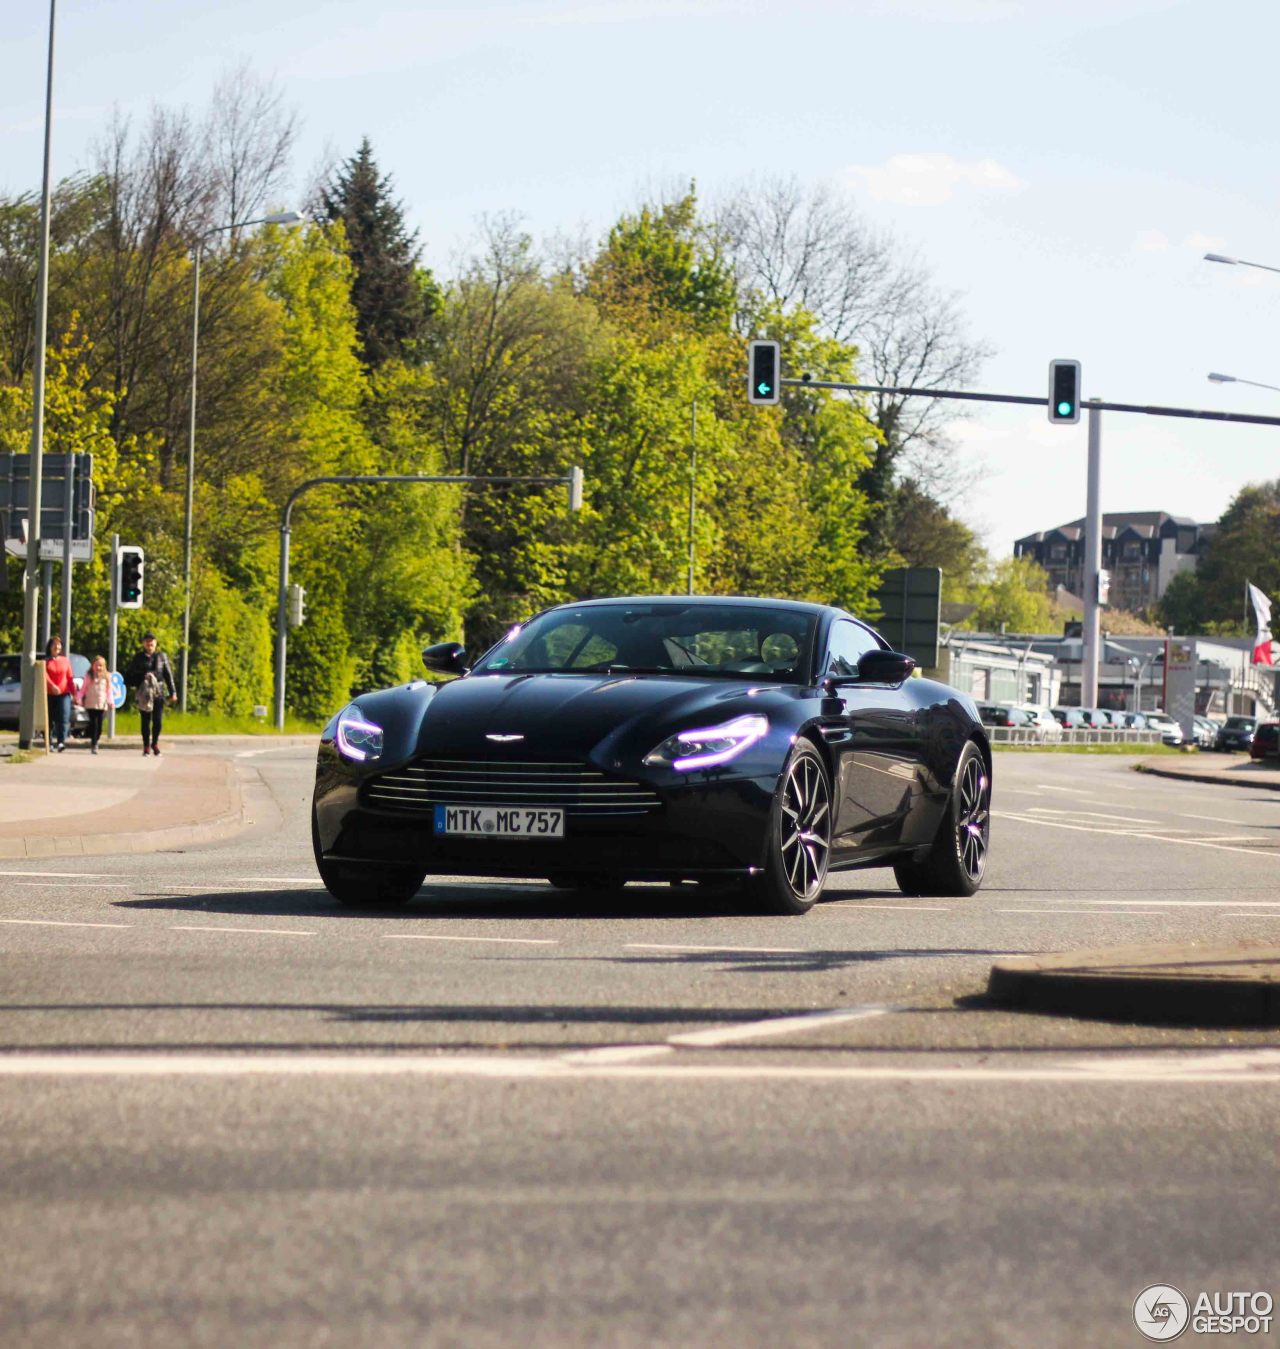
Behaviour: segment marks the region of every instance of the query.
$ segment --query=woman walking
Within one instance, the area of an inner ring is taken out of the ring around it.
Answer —
[[[90,670],[83,681],[80,696],[80,701],[88,716],[91,753],[97,755],[106,710],[113,704],[110,677],[105,659],[100,655],[93,659]]]
[[[61,637],[53,634],[46,643],[45,665],[48,719],[48,748],[63,752],[70,725],[71,703],[74,690],[74,681],[70,659],[63,654]]]

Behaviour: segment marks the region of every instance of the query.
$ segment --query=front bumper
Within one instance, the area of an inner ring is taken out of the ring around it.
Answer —
[[[491,839],[436,835],[431,811],[390,810],[369,800],[368,788],[340,770],[327,773],[322,763],[317,779],[315,803],[317,843],[325,859],[419,866],[429,874],[540,877],[559,872],[607,873],[640,881],[749,874],[764,865],[767,830],[776,783],[775,778],[725,778],[667,786],[651,783],[658,802],[644,814],[605,816],[578,813],[566,806],[565,836],[561,839]]]

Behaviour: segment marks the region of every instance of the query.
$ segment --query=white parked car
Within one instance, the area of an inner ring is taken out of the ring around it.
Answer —
[[[1027,714],[1036,730],[1036,738],[1041,742],[1056,742],[1062,739],[1063,727],[1048,707],[1027,703],[1016,703],[1009,705]]]
[[[1163,744],[1178,746],[1183,745],[1184,737],[1181,726],[1165,712],[1157,710],[1144,714],[1150,727],[1160,732]]]

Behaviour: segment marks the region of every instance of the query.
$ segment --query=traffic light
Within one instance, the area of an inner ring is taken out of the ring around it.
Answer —
[[[118,551],[118,577],[117,600],[118,607],[140,609],[143,604],[143,594],[144,550],[137,546],[123,546]]]
[[[1075,360],[1055,360],[1050,362],[1048,410],[1049,422],[1057,424],[1076,424],[1080,418],[1080,393],[1081,371],[1080,362]]]
[[[749,346],[748,401],[754,404],[777,405],[780,397],[780,343],[773,340],[753,340]]]
[[[306,617],[305,604],[305,591],[302,586],[294,584],[289,587],[288,597],[289,603],[288,621],[290,626],[295,628],[302,625]]]

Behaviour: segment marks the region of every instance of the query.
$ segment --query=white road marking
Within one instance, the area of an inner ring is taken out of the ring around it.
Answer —
[[[133,883],[127,880],[117,881],[63,882],[52,882],[28,880],[14,881],[14,887],[48,889],[77,888],[99,889],[112,888],[130,889]]]
[[[822,904],[824,908],[840,907],[858,909],[871,909],[916,912],[951,912],[950,906],[900,905],[876,904],[853,900],[846,901],[833,901]]]
[[[1252,911],[1250,912],[1225,912],[1218,916],[1264,918],[1280,918],[1280,913],[1275,913]]]
[[[95,878],[118,877],[120,873],[98,873],[38,871],[24,870],[1,870],[0,877],[39,877],[84,879]]]
[[[1079,1061],[1059,1067],[1030,1067],[882,1065],[681,1064],[571,1063],[564,1058],[540,1059],[512,1056],[220,1054],[58,1053],[14,1053],[0,1055],[0,1077],[210,1077],[403,1077],[641,1081],[698,1083],[763,1081],[889,1083],[908,1081],[942,1083],[1069,1083],[1092,1088],[1134,1082],[1169,1085],[1280,1086],[1280,1062],[1228,1068],[1220,1055],[1208,1055],[1203,1067],[1191,1056],[1160,1061],[1135,1060],[1131,1068],[1122,1060]]]
[[[869,1005],[777,1018],[701,1031],[682,1033],[668,1037],[666,1043],[675,1046],[707,1048],[743,1041],[789,1034],[883,1015],[893,1010],[889,1006]]]
[[[1069,794],[1082,795],[1093,795],[1092,790],[1072,788],[1049,784],[1036,784],[1040,790],[1052,791],[1056,791]]]
[[[623,949],[702,952],[711,953],[778,954],[809,954],[809,948],[745,947],[739,946],[636,943],[626,943]]]
[[[1206,820],[1217,822],[1230,823],[1234,825],[1240,825],[1246,823],[1237,819],[1228,817],[1223,817],[1185,812],[1174,812],[1183,818]]]
[[[11,924],[69,927],[114,928],[122,928],[134,926],[132,924],[120,923],[78,921],[39,920],[12,918],[2,918],[0,922]]]
[[[562,1062],[573,1064],[614,1063],[627,1062],[673,1054],[676,1050],[669,1044],[634,1045],[606,1046],[589,1050],[571,1052],[560,1057]]]
[[[261,883],[286,884],[293,885],[301,884],[317,888],[323,889],[323,884],[315,874],[304,878],[294,877],[264,876],[242,877],[232,878],[232,882],[236,884]]]
[[[1162,911],[1157,909],[1136,910],[1130,909],[1027,909],[1008,908],[994,910],[998,913],[1027,914],[1037,914],[1041,913],[1101,916],[1159,916]]]
[[[1090,825],[1072,824],[1065,821],[1043,819],[1036,815],[992,811],[993,815],[1038,824],[1042,826],[1104,835],[1146,839],[1159,842],[1180,844],[1246,854],[1261,858],[1274,857],[1275,853],[1256,848],[1244,848],[1221,844],[1185,839],[1165,834],[1154,834],[1149,832],[1118,829],[1105,829]]]
[[[288,929],[264,929],[222,926],[172,925],[169,930],[218,933],[306,936],[317,935],[311,931]]]
[[[419,940],[453,942],[471,942],[536,945],[542,946],[560,944],[554,939],[529,939],[458,935],[426,934],[409,933],[411,934],[384,934],[384,940]]]
[[[1218,900],[1193,900],[1143,899],[1141,903],[1148,906],[1201,908],[1212,907],[1241,907],[1280,908],[1280,900],[1268,901],[1252,901],[1235,899],[1222,901]],[[1120,901],[1105,900],[1081,899],[1077,902],[1093,905],[1113,904]]]
[[[1113,812],[1096,812],[1084,810],[1067,810],[1055,808],[1029,807],[1028,812],[1035,814],[1046,814],[1103,819],[1124,825],[1139,824],[1153,825],[1159,823],[1153,819],[1116,816]]]

